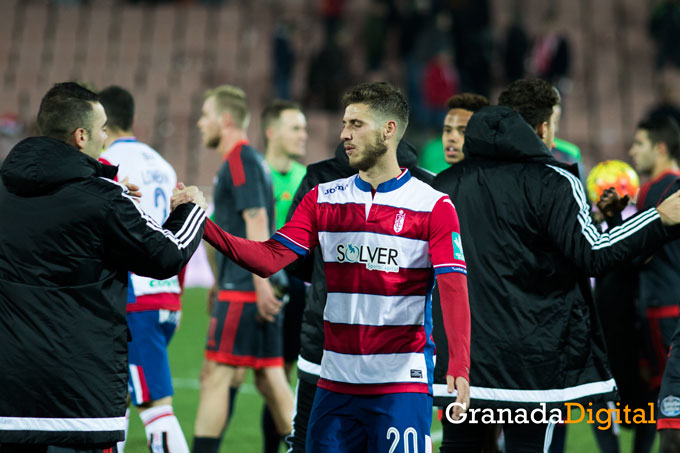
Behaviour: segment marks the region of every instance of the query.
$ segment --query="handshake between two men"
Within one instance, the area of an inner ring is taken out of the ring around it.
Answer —
[[[173,195],[171,198],[171,209],[173,210],[179,205],[192,202],[196,204],[204,210],[207,210],[208,206],[203,194],[196,186],[192,186],[186,187],[181,181],[173,191]]]

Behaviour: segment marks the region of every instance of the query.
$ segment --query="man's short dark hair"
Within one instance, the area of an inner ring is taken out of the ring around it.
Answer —
[[[528,123],[536,130],[543,122],[548,122],[553,112],[553,107],[560,102],[559,96],[556,91],[550,83],[544,80],[535,78],[529,78],[525,79],[520,79],[512,83],[499,95],[498,105],[509,107],[517,111],[524,119]]]
[[[70,143],[71,134],[78,128],[84,128],[88,133],[92,133],[92,123],[93,103],[98,102],[98,95],[74,82],[57,83],[46,93],[41,102],[37,120],[38,130],[42,135]]]
[[[134,118],[135,109],[134,100],[130,92],[118,86],[111,86],[104,89],[99,92],[99,100],[106,112],[108,122],[107,124],[111,129],[119,131],[127,131],[131,130]]]
[[[471,93],[463,93],[452,96],[447,103],[449,109],[461,109],[475,112],[489,105],[488,99],[482,95]]]
[[[672,117],[663,115],[654,115],[643,120],[638,124],[637,128],[646,131],[653,146],[661,142],[665,144],[671,158],[680,161],[680,128],[677,123]]]
[[[397,138],[401,139],[407,127],[409,111],[408,104],[402,91],[390,84],[385,82],[376,82],[372,83],[365,83],[359,84],[351,88],[343,95],[342,102],[345,107],[351,104],[367,104],[372,111],[380,115],[396,120],[398,127],[398,134]]]
[[[280,118],[282,112],[286,110],[291,110],[302,111],[301,106],[297,103],[292,101],[279,99],[275,99],[265,107],[261,115],[261,126],[264,133],[268,127],[270,127],[272,123]]]

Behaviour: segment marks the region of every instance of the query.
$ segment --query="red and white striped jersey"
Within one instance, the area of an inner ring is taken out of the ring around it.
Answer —
[[[176,173],[172,166],[157,152],[147,145],[138,141],[133,137],[126,137],[115,140],[101,155],[103,162],[120,167],[117,175],[119,182],[128,176],[130,182],[140,187],[141,197],[139,201],[142,210],[160,225],[164,223],[170,213],[170,200],[173,189],[177,183]],[[128,312],[162,309],[175,310],[180,309],[180,299],[181,287],[177,276],[164,280],[158,280],[130,274],[129,284],[133,291],[128,290]]]
[[[371,186],[357,175],[317,186],[304,197],[290,221],[275,234],[274,238],[299,254],[304,254],[317,245],[321,248],[324,261],[328,293],[324,316],[325,341],[319,386],[332,391],[351,394],[379,394],[399,392],[432,393],[434,344],[431,339],[432,325],[431,296],[436,274],[450,272],[466,273],[466,269],[455,209],[448,196],[412,177],[407,169],[398,177],[380,184],[373,195]]]

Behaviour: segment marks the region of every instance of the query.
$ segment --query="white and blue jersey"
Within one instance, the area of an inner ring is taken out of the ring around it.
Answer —
[[[181,287],[177,276],[164,280],[157,280],[129,273],[127,311],[127,324],[133,339],[128,348],[129,373],[128,388],[133,404],[138,405],[173,395],[167,348],[179,322],[181,305],[180,300]],[[143,196],[139,199],[141,210],[161,226],[170,214],[170,201],[173,189],[177,183],[177,176],[172,166],[157,152],[147,145],[138,141],[133,137],[126,137],[114,141],[100,156],[103,162],[119,166],[118,175],[119,181],[127,177],[130,183],[138,185]]]
[[[170,214],[170,201],[173,190],[177,183],[176,173],[172,166],[155,150],[133,137],[126,137],[115,140],[101,155],[101,159],[105,162],[119,167],[118,176],[119,181],[127,177],[129,182],[139,186],[142,196],[139,201],[141,209],[161,226]],[[180,301],[179,296],[181,292],[179,281],[176,276],[165,280],[158,280],[131,274],[130,279],[130,288],[128,300],[128,312],[163,309],[174,310],[180,310]]]

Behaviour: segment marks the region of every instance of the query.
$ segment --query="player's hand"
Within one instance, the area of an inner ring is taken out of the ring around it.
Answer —
[[[680,190],[679,190],[672,194],[659,204],[656,209],[660,216],[663,224],[666,226],[673,226],[680,223]]]
[[[453,413],[451,416],[454,420],[458,420],[463,413],[466,412],[470,404],[470,390],[469,383],[464,377],[456,377],[454,381],[454,376],[448,375],[446,376],[447,384],[447,390],[449,393],[453,393],[455,387],[457,394],[456,402],[464,407],[458,405],[454,406]]]
[[[215,301],[217,297],[218,291],[218,286],[216,282],[210,289],[208,293],[207,304],[207,309],[208,315],[212,315],[212,313],[214,306]]]
[[[618,194],[614,188],[605,189],[597,205],[598,208],[606,218],[611,218],[622,212],[626,208],[631,198],[626,194],[622,199]]]
[[[258,315],[265,321],[274,322],[276,315],[281,311],[283,304],[280,300],[275,297],[273,289],[270,283],[264,279],[258,279],[259,281],[255,286],[257,302]]]
[[[122,185],[126,186],[128,190],[130,195],[133,197],[140,198],[142,197],[142,192],[141,194],[140,189],[137,185],[130,183],[128,177],[125,177],[121,182]]]
[[[171,209],[173,210],[181,204],[192,202],[198,205],[203,209],[207,211],[207,203],[202,192],[195,186],[186,187],[182,182],[179,182],[173,192],[171,199]]]

